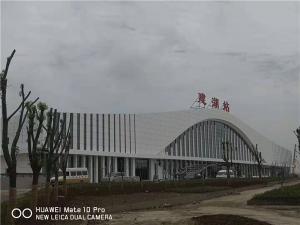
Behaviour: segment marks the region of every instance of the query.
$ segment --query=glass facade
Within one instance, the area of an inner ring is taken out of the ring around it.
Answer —
[[[203,158],[222,159],[223,155],[222,147],[222,143],[226,142],[230,143],[233,149],[232,154],[232,159],[242,161],[253,161],[252,155],[250,151],[250,148],[246,142],[238,132],[234,129],[226,124],[222,123],[218,121],[203,121],[189,128],[176,138],[173,142],[168,145],[165,149],[166,154],[171,156],[175,156],[196,157]]]

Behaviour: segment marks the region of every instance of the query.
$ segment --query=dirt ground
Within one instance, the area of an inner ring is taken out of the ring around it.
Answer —
[[[249,206],[245,203],[256,194],[264,192],[281,186],[277,184],[272,186],[264,187],[248,190],[231,191],[231,193],[224,191],[216,193],[202,194],[182,194],[168,193],[160,195],[158,200],[157,193],[145,193],[139,196],[140,205],[134,200],[133,196],[114,197],[113,199],[110,197],[106,199],[114,203],[109,205],[103,198],[102,203],[103,207],[107,207],[107,212],[112,213],[113,219],[105,224],[114,225],[166,225],[193,224],[190,219],[196,216],[218,214],[233,214],[247,217],[267,222],[273,225],[300,225],[300,206],[291,207],[285,206],[275,207],[277,206]],[[284,185],[291,185],[300,182],[300,181],[294,181]],[[104,224],[104,222],[96,223],[89,221],[88,224]],[[142,206],[148,209],[137,210]],[[118,213],[115,212],[124,210],[124,212]],[[123,198],[128,198],[127,200]]]
[[[266,185],[268,186],[259,185],[240,188],[219,190],[214,192],[204,193],[184,193],[158,192],[154,193],[150,192],[119,195],[97,196],[85,197],[79,196],[71,199],[73,200],[68,202],[68,206],[88,206],[92,207],[96,206],[105,208],[107,213],[112,215],[112,220],[108,221],[52,221],[51,224],[62,225],[93,225],[97,224],[114,225],[196,225],[192,218],[204,215],[229,214],[244,216],[254,219],[267,222],[273,225],[300,225],[300,206],[249,206],[245,203],[256,194],[261,193],[281,186],[280,184]],[[290,185],[300,183],[300,179],[296,181],[291,181],[286,185]]]
[[[192,222],[193,220],[195,224],[193,225],[270,225],[270,224],[266,222],[260,221],[246,217],[236,215],[224,214],[216,214],[214,215],[204,215],[197,217],[193,217]]]

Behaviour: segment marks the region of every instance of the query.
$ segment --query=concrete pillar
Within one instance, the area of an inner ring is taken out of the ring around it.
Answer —
[[[170,160],[170,167],[171,173],[170,176],[171,174],[170,178],[173,179],[174,179],[174,160]]]
[[[163,180],[166,179],[166,165],[165,160],[161,160],[162,174],[162,178]]]
[[[176,165],[176,173],[179,171],[180,165],[181,160],[177,160]],[[177,178],[178,180],[178,177]]]
[[[86,157],[87,156],[83,155],[81,157],[81,164],[83,168],[86,168]]]
[[[166,179],[169,179],[170,177],[170,172],[169,167],[170,169],[169,164],[169,160],[165,160],[166,170]]]
[[[69,156],[68,163],[69,167],[72,168],[73,168],[73,162],[72,164],[73,156],[72,154],[70,158]]]
[[[98,160],[98,156],[96,156],[95,159],[95,167],[94,165],[95,171],[95,183],[98,183],[99,182],[98,178],[99,174],[98,164],[99,164]]]
[[[73,164],[74,168],[78,168],[77,161],[77,155],[73,155]]]
[[[244,176],[245,175],[244,170],[244,165],[242,164],[240,164],[241,172],[241,176]]]
[[[67,168],[71,167],[70,166],[70,157],[68,157],[67,162]],[[43,166],[43,170],[46,170],[44,168]]]
[[[105,177],[105,156],[101,156],[100,161],[101,159],[101,164],[100,162],[101,166],[100,172],[101,174],[101,179]]]
[[[176,160],[174,160],[174,167],[173,174],[173,178],[176,179],[176,175],[177,171],[178,161]]]
[[[90,182],[93,183],[94,182],[93,179],[93,156],[89,156],[88,159],[89,159],[89,163],[88,167],[90,167],[88,169],[90,177]]]
[[[124,158],[124,166],[125,168],[124,167],[125,176],[129,176],[129,158]]]
[[[118,168],[117,165],[118,167],[117,162],[117,157],[113,157],[112,160],[113,158],[113,172],[118,172]]]
[[[135,158],[131,158],[131,169],[132,171],[131,172],[132,176],[136,176],[135,171],[136,166],[135,163]]]
[[[108,162],[107,165],[108,169],[107,167],[107,176],[110,177],[111,175],[112,170],[111,172],[112,168],[111,161],[112,161],[111,157],[107,157]]]
[[[248,177],[250,177],[249,170],[249,165],[247,164],[245,165],[245,169],[246,177],[250,178]]]
[[[153,159],[148,160],[150,161],[149,177],[149,181],[150,179],[152,181],[154,177],[155,171],[155,160]]]
[[[169,174],[168,179],[171,179],[172,177],[172,160],[169,159],[168,162],[168,172]]]

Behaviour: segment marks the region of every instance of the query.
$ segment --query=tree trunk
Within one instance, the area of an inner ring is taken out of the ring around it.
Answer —
[[[50,182],[46,181],[45,192],[46,200],[47,206],[50,202],[50,193],[51,195],[50,190]]]
[[[32,208],[35,208],[37,206],[38,198],[38,183],[39,175],[39,171],[34,171],[33,173],[32,188]]]
[[[51,186],[50,181],[51,175],[50,171],[51,167],[50,168],[49,162],[47,162],[46,167],[46,180],[45,189],[45,193],[47,204],[51,203],[50,202],[50,194],[51,196],[50,188],[50,184]]]
[[[66,199],[67,195],[67,191],[66,178],[66,171],[64,171],[63,174],[63,186],[64,196]]]
[[[9,192],[9,197],[8,208],[7,212],[8,224],[15,225],[14,220],[11,215],[11,211],[16,207],[16,172],[16,167],[12,168],[10,168],[9,175],[9,185],[10,183]]]
[[[262,166],[260,165],[258,165],[259,180],[260,179],[262,178]]]
[[[227,179],[230,179],[230,172],[229,169],[230,171],[230,166],[228,165],[227,164],[226,169]]]
[[[58,172],[56,169],[55,174],[55,181],[54,190],[54,194],[53,198],[54,202],[58,202]]]

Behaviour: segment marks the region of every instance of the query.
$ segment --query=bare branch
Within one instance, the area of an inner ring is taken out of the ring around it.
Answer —
[[[4,72],[4,79],[6,79],[10,64],[13,57],[16,51],[15,49],[14,49],[10,56],[7,58],[6,66]]]
[[[28,153],[30,160],[31,161],[32,161],[32,157],[31,144],[31,137],[29,129],[32,129],[27,127],[28,141],[27,139],[28,147]]]
[[[26,110],[26,112],[22,122],[22,128],[26,120],[28,112],[28,110]],[[34,104],[39,100],[39,97],[38,97],[28,106],[30,107]]]
[[[16,109],[8,118],[9,121],[16,113],[17,113],[28,98],[30,96],[31,92],[30,90],[26,96],[19,105]]]

